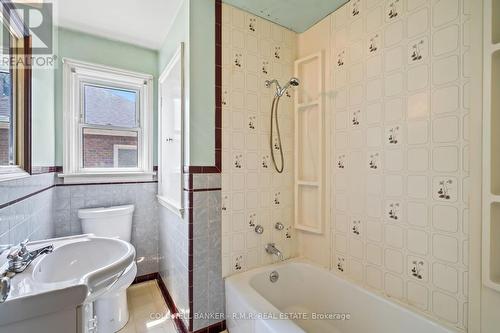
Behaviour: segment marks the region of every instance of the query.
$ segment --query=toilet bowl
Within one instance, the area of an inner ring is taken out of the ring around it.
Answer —
[[[94,314],[97,320],[97,332],[117,332],[125,326],[129,318],[126,290],[131,285],[137,274],[137,268],[135,260],[124,272],[114,285],[104,294],[94,301]],[[82,224],[82,231],[100,237],[118,238],[125,241],[130,242],[131,238],[132,220],[134,209],[133,205],[85,209],[79,209],[78,214]]]

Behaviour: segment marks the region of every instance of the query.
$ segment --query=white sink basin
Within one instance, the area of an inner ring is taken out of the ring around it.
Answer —
[[[109,238],[89,237],[76,242],[66,244],[56,248],[53,252],[43,257],[36,265],[33,270],[33,280],[43,283],[58,283],[68,281],[78,281],[87,285],[89,292],[88,297],[94,299],[98,296],[114,283],[132,262],[135,256],[135,250],[131,244],[118,239]]]
[[[98,297],[107,291],[133,261],[135,257],[135,248],[130,244],[118,239],[95,237],[91,235],[82,235],[34,242],[28,244],[28,249],[33,250],[51,244],[55,247],[53,252],[39,257],[22,273],[15,275],[11,281],[11,290],[5,303],[0,304],[0,327],[9,323],[21,321],[32,316],[39,316],[45,312],[49,313],[59,308],[66,308],[94,301]]]

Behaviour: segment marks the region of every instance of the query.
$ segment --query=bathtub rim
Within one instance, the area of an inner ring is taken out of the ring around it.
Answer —
[[[376,298],[387,306],[396,307],[405,312],[413,316],[421,317],[422,320],[426,320],[429,324],[448,331],[450,331],[445,333],[466,333],[467,331],[431,316],[415,307],[411,307],[395,298],[386,295],[374,289],[360,285],[348,279],[337,274],[333,271],[319,265],[309,259],[302,257],[295,257],[279,262],[251,269],[240,273],[234,274],[224,278],[225,288],[240,290],[245,292],[237,292],[238,299],[247,306],[252,309],[264,309],[259,312],[283,313],[254,288],[252,286],[250,282],[251,278],[255,275],[271,271],[290,264],[302,264],[308,266],[313,269],[318,270],[325,274],[329,274],[336,282],[341,283],[369,297],[372,296]],[[290,320],[297,328],[302,329],[291,320]]]

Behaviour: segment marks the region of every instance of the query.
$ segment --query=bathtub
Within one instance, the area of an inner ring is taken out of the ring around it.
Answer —
[[[384,333],[448,333],[455,332],[422,316],[338,277],[330,272],[301,259],[294,259],[278,264],[259,268],[228,277],[225,281],[226,309],[226,322],[229,333]],[[274,270],[280,275],[275,283],[270,281],[270,275]]]

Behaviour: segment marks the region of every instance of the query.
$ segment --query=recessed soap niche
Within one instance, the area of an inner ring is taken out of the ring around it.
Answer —
[[[324,84],[323,79],[323,58],[322,53],[317,53],[295,61],[295,74],[301,82],[295,95],[295,167],[295,228],[314,233],[322,233],[324,212],[323,181],[324,163],[323,158],[324,136],[323,132],[324,116],[324,110],[322,93]]]

